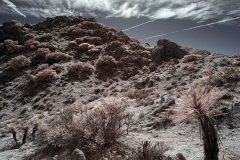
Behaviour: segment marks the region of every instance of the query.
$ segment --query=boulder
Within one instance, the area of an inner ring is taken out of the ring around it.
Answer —
[[[162,39],[157,41],[157,45],[153,50],[151,54],[152,60],[157,63],[161,62],[162,61],[168,61],[170,59],[180,59],[184,57],[184,55],[186,55],[189,53],[180,47],[182,46],[180,46],[175,43],[165,39]]]

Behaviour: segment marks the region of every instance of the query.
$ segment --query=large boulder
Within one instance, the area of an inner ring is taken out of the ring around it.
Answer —
[[[157,45],[153,50],[151,54],[152,60],[157,63],[161,62],[162,61],[166,61],[170,59],[180,59],[184,57],[184,55],[186,55],[189,53],[180,47],[182,46],[180,46],[175,43],[165,39],[162,39],[157,41]]]

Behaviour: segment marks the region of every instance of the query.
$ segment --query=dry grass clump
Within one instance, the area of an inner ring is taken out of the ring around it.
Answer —
[[[218,160],[219,145],[221,144],[221,141],[216,128],[215,127],[214,120],[212,119],[213,113],[216,113],[211,108],[214,103],[224,95],[224,92],[221,90],[216,88],[212,88],[212,89],[207,86],[203,87],[199,86],[194,88],[191,87],[189,91],[184,93],[183,93],[174,109],[178,113],[180,113],[174,121],[177,122],[188,121],[196,117],[199,123],[199,128],[202,141],[203,141],[204,149],[205,160]]]
[[[93,157],[98,154],[115,145],[120,139],[126,135],[129,123],[130,115],[126,110],[133,102],[126,99],[121,98],[117,99],[112,97],[104,100],[98,103],[92,110],[88,110],[81,108],[70,108],[66,109],[52,122],[46,131],[39,135],[38,140],[39,144],[44,146],[44,150],[48,152],[44,152],[45,155],[50,152],[54,155],[55,151],[61,151],[59,150],[72,152],[75,148],[81,149],[85,154],[88,159],[94,159]]]
[[[10,67],[16,71],[26,67],[30,65],[31,63],[30,59],[22,55],[15,57],[11,59],[9,63]]]
[[[72,64],[68,69],[68,75],[70,75],[72,77],[77,78],[82,77],[82,78],[90,76],[95,71],[95,67],[88,63],[80,62],[79,62]]]
[[[144,141],[146,142],[142,142],[141,146],[137,148],[139,149],[134,153],[133,154],[132,160],[174,160],[170,157],[166,157],[164,154],[169,148],[163,143],[165,142],[160,142],[152,143],[149,141]]]
[[[58,62],[67,60],[72,58],[72,57],[65,53],[61,52],[53,52],[48,54],[47,54],[45,58],[47,61],[54,62]]]
[[[50,82],[54,81],[57,77],[57,75],[56,71],[46,68],[48,69],[45,69],[41,71],[38,72],[34,77],[34,74],[31,78],[32,81],[36,84],[44,82]]]
[[[193,55],[186,55],[183,57],[181,62],[184,63],[195,61],[203,58],[203,56],[201,55],[195,55],[191,54]]]

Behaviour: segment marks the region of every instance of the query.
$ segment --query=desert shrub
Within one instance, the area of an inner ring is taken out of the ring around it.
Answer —
[[[38,72],[34,77],[34,74],[31,78],[32,81],[36,84],[43,82],[50,82],[54,81],[57,77],[57,75],[56,71],[55,71],[51,69],[45,69],[43,70]]]
[[[40,42],[32,39],[29,40],[24,43],[24,45],[25,47],[30,49],[34,49],[40,46],[41,45]]]
[[[79,28],[81,27],[75,26],[73,26],[69,28],[67,32],[67,34],[65,33],[64,32],[63,37],[65,35],[72,37],[87,36],[92,35],[93,34],[93,30],[90,29],[90,30]]]
[[[90,65],[92,64],[81,62],[77,62],[79,63],[75,63],[71,65],[68,69],[68,75],[71,75],[69,76],[77,78],[82,77],[87,77],[91,75],[95,70],[94,66]]]
[[[149,141],[146,141],[142,142],[141,146],[138,147],[138,149],[133,155],[132,159],[135,160],[173,160],[172,158],[168,157],[165,156],[164,153],[165,152],[169,149],[164,143],[165,142],[160,142],[152,143]]]
[[[82,43],[78,46],[78,50],[83,51],[81,52],[86,52],[90,49],[94,48],[95,46],[88,43]]]
[[[193,55],[185,55],[182,59],[182,63],[192,62],[193,61],[197,60],[202,59],[202,55],[195,55],[191,54]]]
[[[53,36],[51,33],[45,33],[39,37],[38,40],[42,42],[47,42],[51,40],[52,40]]]
[[[2,51],[10,53],[10,54],[19,52],[24,50],[24,46],[20,45],[19,46],[17,41],[10,40],[12,39],[6,39],[8,40],[4,40],[4,42],[0,44],[0,48]]]
[[[35,73],[39,73],[38,72],[48,68],[50,66],[47,64],[40,64],[35,71]]]
[[[59,62],[65,60],[71,59],[72,57],[65,53],[59,52],[53,52],[48,54],[47,54],[45,58],[47,61],[52,62]]]
[[[138,56],[149,57],[150,59],[150,51],[144,50],[135,50],[130,53],[130,54]]]
[[[182,67],[184,70],[188,70],[189,71],[194,70],[194,65],[189,63],[182,65]]]
[[[37,55],[45,58],[47,54],[48,55],[50,53],[49,48],[38,48],[37,51]]]
[[[112,70],[112,68],[116,67],[117,63],[118,63],[115,59],[114,57],[106,55],[106,56],[99,57],[98,61],[96,63],[96,69],[99,70],[108,70],[108,71]]]
[[[50,123],[50,125],[46,131],[39,135],[38,140],[39,144],[43,145],[46,150],[54,152],[57,150],[68,150],[72,151],[76,148],[80,149],[86,154],[87,159],[97,153],[102,152],[107,148],[110,148],[114,145],[123,137],[127,134],[128,124],[130,116],[126,109],[134,102],[121,98],[117,99],[112,97],[104,100],[100,102],[90,110],[88,110],[85,108],[78,108],[74,107],[65,109],[59,116],[54,118],[55,120]]]
[[[232,63],[233,66],[240,66],[240,61],[234,60]]]
[[[64,70],[64,66],[62,66],[62,65],[58,63],[54,63],[54,64],[50,66],[50,69],[52,69],[56,71],[58,73],[59,73]]]
[[[26,67],[30,65],[31,63],[30,59],[22,55],[15,57],[10,60],[9,64],[11,68],[17,71],[18,70]]]
[[[96,45],[98,45],[102,44],[102,39],[99,37],[85,36],[84,37],[78,38],[77,38],[74,40],[78,43],[88,43]]]
[[[240,70],[238,68],[226,67],[219,71],[216,71],[210,75],[193,81],[193,85],[196,86],[197,84],[200,85],[204,85],[209,84],[213,86],[221,86],[225,84],[226,83],[234,83],[240,81]]]

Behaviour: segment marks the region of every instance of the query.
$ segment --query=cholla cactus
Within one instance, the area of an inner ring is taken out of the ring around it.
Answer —
[[[198,119],[200,132],[202,140],[203,139],[205,160],[218,160],[219,145],[221,141],[216,128],[215,128],[213,119],[212,118],[213,113],[211,109],[212,106],[216,101],[217,100],[223,96],[224,92],[220,89],[214,88],[210,90],[209,87],[205,86],[206,87],[200,87],[190,88],[190,90],[189,91],[184,93],[178,102],[178,106],[175,106],[174,110],[181,114],[179,114],[177,119],[175,119],[175,122],[187,121],[196,118]]]
[[[15,57],[11,59],[9,63],[10,67],[16,71],[21,69],[30,65],[31,63],[30,59],[25,57],[26,56],[21,55],[16,57]]]

